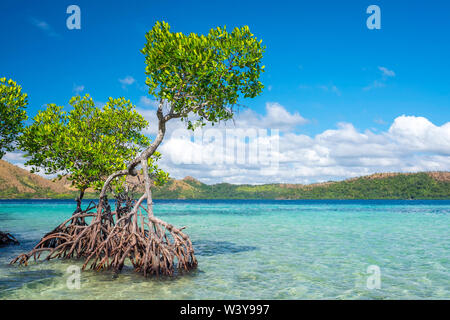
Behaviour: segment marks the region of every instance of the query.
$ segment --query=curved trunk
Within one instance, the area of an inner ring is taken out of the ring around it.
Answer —
[[[158,133],[156,138],[150,146],[146,149],[128,165],[127,169],[118,171],[110,175],[106,180],[104,184],[100,193],[99,198],[98,214],[100,216],[103,202],[106,198],[106,194],[109,186],[112,181],[116,178],[120,176],[127,175],[136,175],[137,173],[135,169],[138,165],[143,163],[143,161],[147,162],[147,161],[154,153],[163,140],[166,130],[166,123],[171,117],[164,117],[162,110],[162,102],[157,111],[157,115],[159,120],[158,129]],[[147,171],[147,177],[148,175],[148,169]]]
[[[82,200],[84,196],[85,192],[85,189],[81,189],[80,192],[80,193],[76,199],[75,199],[77,203],[77,207],[74,213],[72,214],[76,214],[82,211],[81,206]]]

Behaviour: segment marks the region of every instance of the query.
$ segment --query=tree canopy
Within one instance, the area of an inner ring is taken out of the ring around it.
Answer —
[[[169,118],[178,117],[188,122],[188,128],[192,129],[199,125],[204,125],[207,121],[213,123],[223,120],[227,120],[233,117],[233,108],[240,98],[253,98],[261,93],[263,86],[259,79],[260,75],[264,70],[261,61],[265,48],[250,31],[248,27],[234,28],[231,32],[227,32],[226,27],[211,29],[207,35],[172,33],[169,25],[165,22],[158,22],[146,35],[147,42],[142,50],[147,65],[145,71],[148,76],[146,82],[149,87],[149,94],[154,96],[160,101],[166,102],[171,108]],[[194,123],[188,117],[191,112],[197,117]]]
[[[14,142],[16,141],[18,134],[23,130],[23,123],[27,118],[27,114],[25,108],[28,103],[27,98],[27,94],[22,92],[22,88],[13,80],[4,78],[0,78],[0,159],[4,156],[7,151],[12,151],[15,149]]]
[[[106,177],[113,172],[126,168],[126,163],[132,159],[138,152],[150,145],[150,141],[141,131],[148,126],[148,122],[137,112],[129,100],[109,98],[108,102],[101,108],[96,107],[92,98],[87,94],[85,97],[75,96],[69,102],[73,109],[68,112],[64,111],[62,106],[48,104],[45,110],[39,111],[34,118],[33,124],[26,128],[20,139],[20,148],[27,152],[26,156],[31,158],[25,164],[32,166],[33,171],[43,168],[46,174],[52,174],[67,175],[72,184],[82,191],[90,187],[100,190]]]
[[[233,118],[233,108],[240,98],[252,98],[261,93],[263,86],[259,79],[264,67],[260,65],[264,48],[247,27],[236,28],[229,34],[225,28],[212,29],[207,36],[193,34],[171,33],[169,24],[158,22],[146,35],[147,42],[142,50],[146,61],[147,84],[151,95],[157,98],[159,103],[156,113],[158,120],[158,132],[152,144],[137,135],[131,135],[131,141],[146,148],[132,159],[125,168],[123,160],[113,171],[114,164],[101,151],[110,147],[102,145],[104,138],[100,129],[92,129],[95,117],[89,116],[92,112],[80,112],[84,121],[80,121],[76,111],[73,125],[56,105],[49,105],[50,111],[38,115],[35,126],[24,135],[32,141],[28,145],[38,164],[43,164],[52,171],[72,169],[79,181],[92,181],[82,176],[99,177],[103,164],[111,173],[106,179],[101,189],[94,219],[87,224],[84,218],[92,215],[90,207],[84,211],[77,210],[76,217],[66,221],[42,238],[32,251],[18,256],[12,262],[26,264],[31,257],[40,256],[43,251],[49,252],[48,259],[55,257],[76,258],[86,258],[83,270],[90,262],[90,268],[97,270],[110,268],[120,273],[127,258],[136,271],[145,274],[173,275],[175,269],[187,271],[198,267],[191,240],[183,231],[154,216],[150,176],[148,171],[158,170],[154,162],[161,156],[156,151],[163,139],[166,131],[166,122],[177,117],[188,123],[188,128],[193,129],[197,126]],[[137,165],[142,167],[145,192],[138,200],[133,199],[128,192],[120,193],[114,212],[109,204],[106,194],[112,182],[129,175],[137,175]],[[93,102],[88,99],[81,100],[77,97],[74,108],[86,106],[89,111]],[[53,122],[57,138],[46,138],[53,133],[52,127]],[[38,135],[37,148],[33,139],[34,129]],[[115,145],[117,141],[113,133],[109,143]],[[110,100],[108,105],[116,105],[115,100]],[[129,153],[124,152],[124,160],[128,159]],[[137,127],[142,127],[142,122],[137,120]],[[40,156],[41,150],[49,157]],[[120,127],[120,123],[114,123],[114,128]],[[76,155],[76,164],[70,155]],[[107,132],[115,130],[108,126]],[[122,101],[119,105],[130,105]],[[148,206],[142,205],[145,199]],[[97,152],[90,153],[94,147]]]

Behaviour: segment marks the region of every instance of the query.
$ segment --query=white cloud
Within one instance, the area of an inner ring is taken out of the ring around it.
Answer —
[[[351,123],[339,123],[336,129],[330,129],[314,136],[310,136],[289,131],[279,136],[279,170],[261,170],[261,164],[251,164],[225,163],[227,159],[235,153],[222,144],[207,142],[202,144],[197,141],[184,141],[168,135],[161,149],[163,156],[162,166],[176,178],[181,178],[187,175],[193,176],[207,183],[227,182],[234,183],[269,183],[276,182],[299,183],[308,183],[332,180],[337,180],[379,172],[411,172],[437,170],[450,171],[450,122],[438,127],[423,117],[410,116],[398,116],[387,131],[376,133],[370,130],[359,131]],[[190,164],[179,163],[184,159],[197,159],[203,157],[202,163]],[[266,117],[276,117],[271,121],[266,119],[267,123],[277,123],[279,117],[274,113],[267,113]]]
[[[140,107],[151,107],[156,108],[158,106],[158,102],[155,100],[149,98],[145,96],[141,96],[138,105]]]
[[[378,68],[382,73],[383,77],[395,77],[395,75],[396,75],[394,71],[390,70],[389,69],[385,67],[379,66]]]
[[[375,118],[373,121],[377,124],[382,125],[386,125],[387,123],[381,118]]]
[[[439,126],[423,117],[402,115],[396,118],[385,131],[359,130],[351,123],[338,123],[336,127],[312,136],[298,133],[298,126],[308,122],[297,112],[289,112],[279,103],[267,103],[265,113],[261,114],[247,109],[236,115],[234,123],[220,124],[217,131],[211,132],[218,133],[218,137],[201,140],[185,140],[173,133],[187,132],[184,124],[177,119],[169,121],[166,137],[159,149],[163,156],[161,167],[169,172],[173,178],[182,178],[189,175],[207,183],[227,182],[232,183],[307,183],[336,180],[379,172],[412,172],[436,170],[443,171],[450,171],[450,121]],[[238,163],[235,146],[227,145],[226,140],[220,140],[220,133],[224,139],[228,128],[257,130],[272,129],[280,129],[278,152],[274,152],[279,161],[278,169],[274,170],[257,159],[256,163],[250,161],[249,153],[251,148],[273,144],[276,139],[270,136],[261,136],[251,141],[240,139],[235,140],[236,146],[245,150],[242,164]],[[142,99],[138,110],[151,123],[147,133],[152,135],[156,133],[157,124],[155,112],[152,100]],[[22,167],[25,161],[21,153],[8,153],[4,159]]]
[[[405,149],[416,152],[426,152],[437,153],[441,155],[450,155],[450,122],[447,123],[441,126],[436,126],[427,119],[423,117],[406,116],[404,115],[397,118],[389,129],[389,134]]]
[[[319,89],[325,92],[330,92],[336,94],[337,96],[341,96],[341,92],[340,91],[336,85],[322,85],[312,86],[303,84],[299,84],[299,89],[304,90]]]
[[[37,19],[32,17],[30,20],[32,24],[47,34],[48,36],[53,37],[57,37],[60,35],[53,30],[53,29],[46,21],[40,20]]]
[[[156,109],[146,109],[138,107],[139,108],[136,108],[137,112],[141,114],[149,123],[149,125],[145,130],[144,128],[144,133],[148,135],[153,135],[157,134],[158,124],[158,120],[156,114]],[[174,122],[178,122],[176,121],[172,121],[166,125],[170,125]]]
[[[19,167],[20,168],[30,171],[32,168],[32,166],[26,166],[25,163],[28,159],[25,157],[25,153],[20,151],[17,151],[13,152],[7,152],[2,159]],[[54,178],[58,175],[56,174],[50,175],[46,175],[43,169],[39,169],[39,170],[35,172],[36,174],[44,177],[50,179]]]
[[[26,159],[24,157],[24,153],[19,151],[15,151],[17,152],[7,152],[2,159],[3,160],[16,164],[22,163],[26,162]]]
[[[122,84],[122,88],[124,88],[124,89],[130,85],[132,85],[136,81],[133,77],[128,75],[128,76],[125,77],[125,78],[117,80]]]
[[[395,72],[385,67],[379,66],[378,68],[382,75],[381,74],[381,79],[374,80],[372,83],[362,89],[366,91],[378,88],[382,88],[386,86],[386,83],[388,79],[396,76]]]
[[[250,109],[246,109],[241,113],[237,114],[235,118],[235,123],[237,128],[251,128],[274,129],[287,130],[295,128],[297,126],[302,125],[308,122],[308,120],[302,117],[298,112],[290,113],[281,105],[275,102],[266,103],[266,114],[263,116]]]
[[[245,128],[266,129],[278,129],[282,131],[291,130],[298,126],[306,124],[308,120],[302,117],[298,112],[290,113],[281,104],[269,102],[270,103],[266,103],[266,114],[262,115],[250,109],[244,109],[236,113],[233,121],[223,122],[214,126],[214,128],[229,129],[238,128],[247,129]],[[150,99],[141,97],[137,110],[150,124],[150,126],[145,133],[153,135],[157,133],[157,122],[156,112],[157,102]],[[167,133],[169,134],[177,129],[187,127],[184,123],[175,119],[167,123]],[[207,124],[206,128],[210,128],[211,126]],[[144,108],[149,105],[152,108]]]

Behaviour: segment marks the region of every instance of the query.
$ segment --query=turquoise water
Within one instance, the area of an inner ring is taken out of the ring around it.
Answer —
[[[433,299],[450,299],[450,201],[209,201],[156,201],[156,215],[177,226],[189,226],[185,231],[193,240],[199,264],[198,270],[188,275],[167,279],[144,278],[127,269],[115,280],[109,272],[88,271],[81,273],[81,289],[69,289],[66,284],[69,276],[66,269],[73,264],[81,266],[82,262],[64,261],[47,261],[25,267],[7,265],[11,258],[30,248],[47,232],[70,215],[74,208],[73,201],[22,200],[0,200],[0,230],[7,230],[15,235],[22,245],[0,248],[0,299]],[[373,265],[380,267],[380,289],[367,289],[367,267]]]

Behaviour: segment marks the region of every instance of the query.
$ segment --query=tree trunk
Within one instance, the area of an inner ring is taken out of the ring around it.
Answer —
[[[144,182],[146,197],[147,195],[147,206],[148,214],[153,217],[153,206],[151,190],[151,183],[148,170],[148,165],[147,160],[143,160],[142,159],[141,164],[143,171]]]
[[[170,115],[165,117],[162,110],[163,104],[161,100],[157,111],[158,123],[158,133],[155,139],[151,145],[132,161],[128,165],[127,169],[118,171],[110,175],[106,180],[103,186],[99,196],[99,205],[97,211],[98,218],[100,217],[102,210],[106,197],[107,192],[111,182],[116,178],[125,175],[131,175],[135,176],[137,174],[136,170],[136,166],[142,163],[143,160],[147,161],[154,153],[161,143],[165,135],[166,129],[166,122],[172,118]]]
[[[82,200],[84,196],[85,192],[85,189],[81,189],[80,192],[80,193],[76,199],[75,199],[77,203],[77,207],[74,213],[72,214],[76,214],[82,211],[81,206]]]

